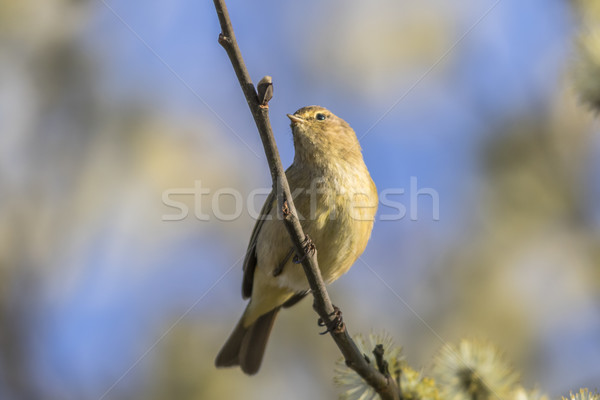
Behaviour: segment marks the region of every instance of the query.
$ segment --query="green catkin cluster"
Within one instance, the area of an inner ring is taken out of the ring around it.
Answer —
[[[581,28],[579,35],[577,37],[575,56],[576,61],[574,65],[573,76],[574,85],[575,89],[583,103],[584,103],[596,112],[600,112],[600,2],[596,0],[573,0],[576,10],[578,11]]]
[[[383,344],[384,358],[388,364],[390,375],[397,382],[401,392],[401,400],[551,400],[548,396],[537,390],[527,390],[518,384],[518,376],[499,350],[489,343],[473,340],[463,340],[457,345],[445,345],[435,359],[431,378],[410,367],[404,359],[400,347],[395,347],[391,336],[387,334],[371,334],[366,338],[359,334],[354,339],[360,351],[374,363],[372,352],[376,345]],[[334,381],[341,388],[340,399],[349,400],[376,400],[378,396],[374,389],[365,383],[359,375],[345,365],[342,359],[337,362]],[[600,395],[581,388],[576,394],[571,393],[570,397],[561,400],[600,400]]]
[[[576,393],[571,393],[569,397],[568,398],[562,397],[563,400],[600,400],[600,395],[596,392],[592,392],[590,391],[586,388],[582,388]]]
[[[518,381],[518,377],[499,351],[492,345],[475,341],[463,340],[458,346],[448,345],[444,346],[437,357],[433,373],[442,393],[442,398],[456,400],[471,400],[508,399],[514,391]]]
[[[403,361],[400,347],[395,347],[391,336],[386,333],[381,334],[371,334],[366,338],[360,334],[355,336],[354,340],[361,353],[370,358],[371,362],[375,362],[372,352],[378,344],[383,345],[384,357],[388,364],[388,368],[392,376],[396,377],[400,372],[402,367]],[[363,379],[351,369],[347,367],[343,359],[339,359],[336,365],[334,381],[343,390],[339,398],[345,400],[373,400],[379,398],[374,389],[365,383]]]

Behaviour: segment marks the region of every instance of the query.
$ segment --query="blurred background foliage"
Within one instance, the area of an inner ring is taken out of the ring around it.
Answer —
[[[244,307],[240,297],[241,261],[253,223],[247,211],[233,221],[218,220],[210,208],[229,214],[236,211],[230,197],[213,195],[220,188],[235,188],[246,198],[253,190],[271,186],[259,139],[227,58],[215,40],[219,31],[212,3],[188,1],[10,0],[0,4],[0,399],[104,399],[335,398],[334,362],[340,356],[329,339],[320,336],[309,300],[282,314],[274,330],[261,373],[249,379],[237,370],[214,370],[213,358]],[[228,2],[245,60],[255,81],[267,73],[274,77],[275,97],[271,103],[272,119],[284,164],[290,163],[294,153],[285,114],[308,104],[324,105],[350,122],[361,139],[366,161],[380,190],[404,187],[406,194],[393,199],[419,214],[417,220],[378,221],[366,253],[349,274],[330,288],[352,332],[389,331],[413,368],[429,371],[438,348],[466,337],[485,337],[506,351],[526,388],[540,387],[554,398],[600,382],[600,144],[595,114],[600,102],[600,19],[597,2],[581,0],[422,1],[310,2]],[[194,187],[196,180],[212,192],[200,199],[182,195],[177,200],[212,217],[207,222],[192,215],[182,221],[162,221],[172,210],[161,201],[165,190]],[[434,221],[431,197],[423,195],[409,203],[409,178],[417,177],[419,188],[435,188],[440,198],[440,220]],[[257,196],[249,206],[256,209],[265,197]],[[380,215],[394,210],[380,205]]]

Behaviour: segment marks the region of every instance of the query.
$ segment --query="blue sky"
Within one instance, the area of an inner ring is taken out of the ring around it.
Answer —
[[[326,4],[313,0],[301,3],[267,2],[229,2],[230,12],[245,60],[255,83],[265,74],[274,76],[275,96],[271,103],[271,117],[283,163],[288,166],[294,155],[286,114],[308,104],[322,104],[349,122],[361,138],[365,159],[378,188],[408,188],[411,177],[418,177],[418,186],[437,189],[441,200],[440,221],[433,221],[430,198],[419,198],[420,221],[405,219],[394,224],[378,223],[364,259],[389,269],[397,262],[410,264],[403,273],[408,276],[431,273],[418,268],[431,260],[413,245],[422,235],[434,237],[443,246],[450,246],[474,204],[473,188],[482,177],[476,149],[494,133],[502,121],[543,111],[562,82],[571,51],[573,20],[566,3],[558,0],[501,0],[483,20],[479,20],[495,2],[462,1],[450,6],[452,44],[472,28],[439,65],[406,95],[411,87],[432,64],[419,66],[409,77],[390,74],[388,87],[373,93],[348,86],[341,77],[345,71],[311,71],[312,31],[326,28],[336,8],[347,7],[342,1]],[[264,169],[261,185],[269,187],[269,179],[260,141],[226,55],[216,41],[219,29],[212,3],[184,0],[171,2],[107,1],[119,18],[98,1],[93,20],[81,38],[82,46],[89,47],[100,68],[101,88],[107,102],[116,105],[143,98],[147,106],[175,115],[198,115],[215,126],[231,145],[239,146],[243,158],[231,161],[234,166],[250,165],[252,171]],[[169,253],[150,261],[127,252],[105,260],[107,241],[115,227],[108,220],[93,248],[86,253],[84,277],[79,286],[64,303],[54,305],[44,330],[51,344],[41,357],[46,374],[72,379],[101,392],[108,376],[126,369],[154,338],[138,338],[157,322],[158,317],[175,308],[185,309],[238,258],[219,235],[197,234],[173,245]],[[191,313],[210,316],[216,300],[237,308],[240,299],[220,288]],[[140,279],[138,275],[103,275],[107,263],[126,268],[133,264],[147,263],[151,272]],[[143,361],[122,386],[133,385],[147,366]],[[593,338],[580,332],[583,352],[600,350],[586,346]],[[236,285],[240,271],[222,282],[226,289]],[[377,252],[398,243],[401,251]],[[597,331],[599,326],[597,318],[589,329]],[[553,359],[561,358],[572,349],[567,348]],[[560,342],[561,333],[547,340]],[[156,266],[170,264],[168,272]],[[546,390],[562,390],[558,385]],[[402,98],[392,110],[388,108]],[[223,119],[235,133],[219,120]]]

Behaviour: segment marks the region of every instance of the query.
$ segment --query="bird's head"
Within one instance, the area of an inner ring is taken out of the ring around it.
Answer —
[[[326,162],[337,159],[345,159],[351,163],[356,156],[362,158],[360,146],[353,129],[343,120],[321,106],[307,106],[298,110],[293,114],[288,114],[291,124],[296,154],[295,161],[304,162]]]

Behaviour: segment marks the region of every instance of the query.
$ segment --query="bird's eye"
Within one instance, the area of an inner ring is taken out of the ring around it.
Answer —
[[[326,119],[326,115],[322,113],[317,113],[315,117],[317,120],[321,121]]]

